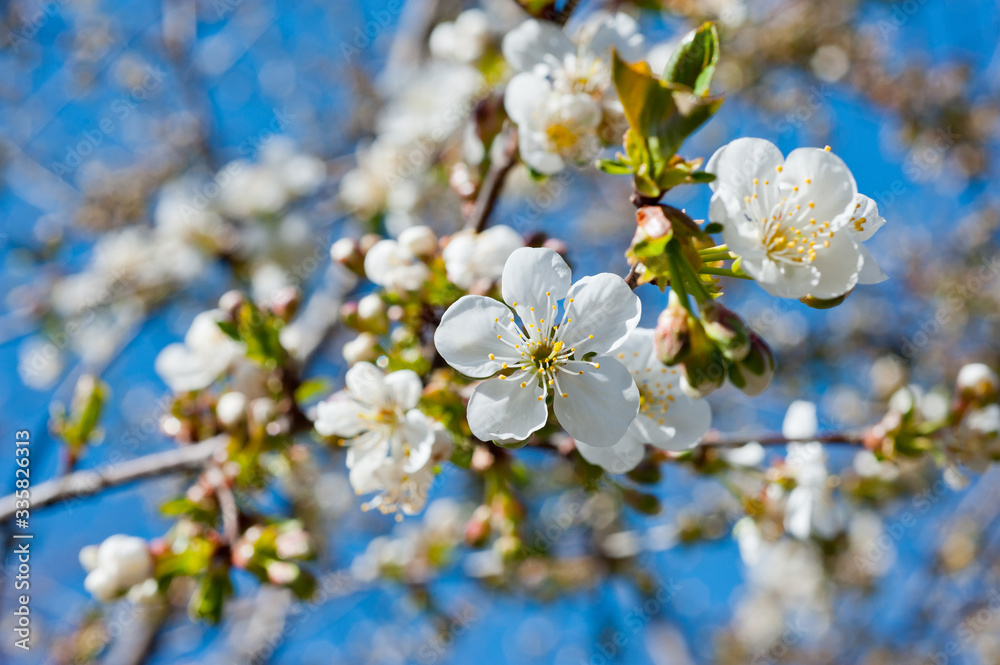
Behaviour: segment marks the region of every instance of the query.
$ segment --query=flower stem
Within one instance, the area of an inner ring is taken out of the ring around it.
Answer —
[[[670,286],[676,293],[683,307],[693,316],[695,315],[689,299],[687,290],[684,283],[684,276],[682,268],[678,263],[677,257],[671,249],[671,245],[674,241],[668,242],[667,255],[670,271]]]
[[[727,250],[720,250],[713,252],[702,252],[699,254],[701,259],[706,262],[711,262],[725,260],[731,260],[738,257]]]
[[[722,268],[716,268],[704,266],[699,271],[700,274],[704,274],[722,276],[748,280],[752,280],[753,278],[747,275],[741,273],[737,273],[730,269]]]

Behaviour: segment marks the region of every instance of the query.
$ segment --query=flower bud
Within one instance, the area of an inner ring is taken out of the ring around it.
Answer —
[[[980,363],[972,363],[962,367],[957,376],[956,383],[956,389],[959,397],[963,400],[979,404],[991,403],[996,400],[1000,391],[1000,379],[995,371],[987,365]]]
[[[359,325],[358,306],[358,302],[345,302],[340,306],[339,315],[341,322],[346,326],[352,328],[357,329]]]
[[[741,318],[733,312],[716,301],[709,301],[700,305],[700,315],[707,337],[716,343],[723,355],[728,359],[738,361],[744,359],[750,350],[749,332]]]
[[[237,290],[230,290],[222,295],[218,302],[218,308],[228,315],[229,319],[235,319],[239,311],[246,301],[246,296],[241,292]]]
[[[688,315],[688,326],[690,331],[689,350],[683,362],[684,374],[690,391],[700,397],[705,397],[723,385],[726,377],[727,366],[732,362],[725,359],[713,340],[709,339],[700,320]]]
[[[682,361],[688,352],[690,345],[690,328],[688,323],[689,313],[681,306],[675,293],[671,291],[669,305],[659,316],[654,332],[654,344],[657,358],[666,365],[674,365]]]
[[[480,505],[473,513],[466,525],[464,538],[467,545],[471,547],[481,547],[487,543],[491,533],[491,523],[490,518],[491,512],[488,506]]]
[[[359,242],[351,238],[340,238],[332,244],[330,252],[332,260],[336,261],[358,275],[363,275],[364,253]]]
[[[427,226],[413,226],[402,231],[399,235],[397,240],[399,245],[410,251],[414,256],[426,258],[435,255],[437,248],[437,238],[433,231]]]
[[[216,415],[220,423],[225,427],[231,427],[236,425],[245,419],[246,414],[247,400],[246,396],[242,392],[232,391],[223,394],[219,399],[216,406]]]
[[[290,321],[296,313],[301,302],[302,293],[298,287],[289,285],[279,289],[274,293],[270,307],[271,311],[280,319],[285,322]]]
[[[749,396],[755,396],[763,392],[769,385],[773,377],[775,366],[775,358],[770,348],[763,339],[751,331],[749,335],[750,348],[748,354],[740,361],[730,366],[728,374],[731,383]]]
[[[379,355],[377,338],[372,334],[367,332],[363,332],[356,338],[344,344],[342,351],[345,360],[349,365],[353,365],[359,362],[374,361]]]
[[[359,322],[364,329],[370,332],[379,333],[384,333],[388,331],[388,327],[387,308],[385,303],[377,294],[369,294],[361,299],[357,304],[357,313]]]

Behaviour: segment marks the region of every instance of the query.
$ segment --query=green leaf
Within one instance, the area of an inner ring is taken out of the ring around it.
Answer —
[[[327,379],[321,378],[316,378],[303,381],[297,388],[294,395],[296,402],[301,404],[318,395],[326,393],[331,391],[331,384]]]
[[[627,175],[632,174],[633,170],[632,166],[630,164],[619,159],[599,159],[596,165],[599,170],[612,175]]]
[[[229,337],[238,342],[241,341],[239,330],[235,324],[229,321],[216,321],[218,327]]]
[[[723,230],[723,225],[717,222],[712,222],[707,225],[703,229],[706,234],[712,234],[721,233]]]
[[[702,171],[699,172],[695,172],[690,174],[690,178],[693,182],[698,183],[710,183],[716,180],[716,175]]]
[[[667,170],[678,167],[672,159],[688,136],[693,133],[717,111],[723,98],[693,94],[692,89],[682,84],[667,82],[653,76],[646,63],[629,64],[613,52],[612,77],[630,127],[625,139],[625,146],[629,162],[633,168],[635,189],[644,196],[657,199],[670,187],[687,180],[689,174],[685,172],[682,179],[679,174],[666,174]]]
[[[719,39],[716,27],[712,22],[706,22],[702,26],[686,35],[674,51],[662,75],[666,81],[684,86],[692,90],[695,95],[707,96],[719,57]]]

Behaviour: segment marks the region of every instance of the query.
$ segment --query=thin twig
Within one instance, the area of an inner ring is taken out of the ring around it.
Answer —
[[[31,490],[31,508],[36,509],[64,502],[74,498],[91,495],[106,489],[143,479],[162,476],[178,472],[200,468],[218,452],[225,449],[229,441],[228,435],[220,435],[194,445],[170,450],[91,470],[82,470],[41,484]],[[0,499],[0,523],[15,515],[15,495],[9,495]]]
[[[706,435],[701,442],[700,446],[719,447],[737,447],[755,442],[763,446],[774,446],[785,445],[789,443],[799,443],[816,442],[828,444],[863,445],[867,430],[845,431],[837,431],[820,433],[815,436],[803,438],[786,437],[778,433],[766,433],[758,435],[746,434],[723,434],[713,430]]]
[[[507,175],[517,162],[517,132],[510,126],[497,140],[505,141],[504,148],[500,157],[491,166],[483,182],[476,200],[474,208],[466,223],[465,228],[479,232],[484,230],[498,199]]]

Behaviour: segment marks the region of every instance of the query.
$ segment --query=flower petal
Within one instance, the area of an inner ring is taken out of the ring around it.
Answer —
[[[565,162],[559,154],[550,151],[546,142],[542,140],[543,135],[522,124],[519,128],[519,152],[524,163],[539,173],[546,175],[553,175],[565,168]]]
[[[571,271],[563,258],[556,251],[546,248],[535,248],[523,247],[512,252],[505,265],[502,277],[502,295],[505,302],[513,307],[523,319],[531,319],[530,307],[534,307],[540,311],[550,307],[549,302],[553,304],[566,296],[570,288],[571,280]]]
[[[369,429],[370,421],[366,421],[363,416],[371,410],[361,404],[342,391],[331,398],[317,404],[317,417],[314,425],[317,432],[324,436],[337,436],[345,439],[355,437]]]
[[[866,246],[859,244],[857,248],[860,256],[862,257],[863,263],[858,279],[858,284],[874,284],[879,283],[888,279],[888,275],[882,270]]]
[[[778,174],[777,181],[788,201],[788,206],[800,205],[804,208],[811,206],[810,214],[821,222],[828,221],[832,223],[846,211],[852,210],[857,188],[853,175],[841,158],[831,152],[817,148],[799,148],[790,153],[784,163],[782,172]],[[830,225],[834,229],[838,227]]]
[[[394,455],[399,451],[403,470],[412,473],[425,466],[430,458],[435,439],[431,423],[425,414],[417,409],[412,409],[405,414],[403,421],[396,428],[393,433],[393,443],[392,447]]]
[[[814,290],[820,279],[819,271],[813,264],[778,261],[766,257],[758,261],[744,259],[741,266],[750,275],[769,293],[777,297],[792,298],[798,299],[810,294]]]
[[[643,458],[645,453],[644,444],[628,433],[624,437],[612,446],[606,447],[592,446],[581,441],[576,441],[576,447],[582,457],[590,463],[601,467],[609,473],[624,473],[633,470]]]
[[[528,71],[539,65],[552,66],[562,61],[565,56],[575,52],[575,47],[562,28],[551,22],[529,19],[519,25],[505,35],[501,47],[504,57],[514,70],[523,72]]]
[[[390,405],[391,395],[386,386],[384,373],[370,362],[359,362],[352,366],[345,375],[345,383],[347,390],[353,398],[362,403],[381,407]]]
[[[590,445],[600,447],[612,446],[624,436],[639,409],[639,392],[629,371],[618,360],[605,356],[598,356],[593,359],[599,367],[583,362],[570,362],[563,365],[569,373],[563,372],[556,374],[557,391],[553,399],[555,413],[564,429],[575,439],[584,440]]]
[[[461,297],[446,311],[434,335],[435,347],[448,364],[463,374],[476,378],[484,378],[500,370],[503,362],[517,361],[519,357],[512,348],[496,337],[504,331],[500,326],[508,327],[512,312],[501,303],[491,298],[475,295]],[[504,337],[513,339],[516,335],[509,331]]]
[[[638,439],[664,450],[682,451],[694,448],[701,440],[711,425],[711,410],[707,401],[699,398],[692,398],[679,389],[672,393],[675,399],[665,413],[648,415],[641,412],[636,418],[630,429]]]
[[[645,53],[645,39],[638,29],[638,25],[634,18],[624,13],[617,13],[604,17],[596,27],[587,45],[588,51],[610,63],[610,50],[613,46],[621,57],[630,63],[642,59]]]
[[[470,428],[475,436],[483,441],[500,440],[520,441],[525,439],[545,424],[548,413],[547,405],[542,397],[543,391],[536,381],[532,381],[525,373],[517,373],[505,379],[492,379],[485,381],[476,387],[469,401],[467,415]]]
[[[568,319],[558,337],[576,349],[575,356],[579,358],[592,351],[602,355],[617,349],[635,328],[641,316],[641,302],[620,276],[609,273],[602,273],[597,275],[584,277],[571,287],[564,302]]]
[[[654,330],[647,328],[635,328],[618,349],[615,355],[625,367],[634,373],[641,372],[659,362],[655,357],[654,340]]]
[[[859,193],[854,196],[853,205],[849,207],[847,211],[843,213],[848,219],[846,224],[842,223],[839,226],[847,229],[858,242],[864,242],[871,238],[877,230],[883,226],[886,220],[879,214],[876,202],[865,195]],[[830,225],[837,227],[836,222]]]
[[[858,246],[848,234],[840,233],[830,240],[830,246],[817,253],[816,259],[811,264],[820,272],[820,279],[810,292],[813,297],[824,299],[836,298],[848,292],[857,285],[860,273],[864,260],[859,253]]]
[[[392,396],[393,401],[398,408],[405,410],[411,409],[416,406],[423,391],[423,385],[418,375],[413,370],[398,370],[387,375],[384,380],[386,388]]]
[[[511,119],[516,125],[531,127],[535,123],[531,122],[538,119],[548,99],[552,93],[551,85],[546,79],[529,72],[524,72],[513,77],[506,87],[504,94],[504,108]]]
[[[757,138],[739,138],[727,144],[715,152],[704,169],[716,175],[716,180],[710,184],[712,191],[729,190],[739,201],[760,191],[764,180],[773,180],[784,160],[781,151],[769,141]],[[759,185],[754,185],[754,178],[759,179]]]

